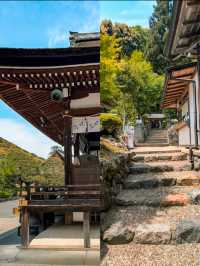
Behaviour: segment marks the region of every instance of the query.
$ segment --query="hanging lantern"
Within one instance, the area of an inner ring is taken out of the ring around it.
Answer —
[[[60,102],[63,100],[63,92],[62,91],[58,89],[54,89],[51,93],[51,98],[53,101]]]

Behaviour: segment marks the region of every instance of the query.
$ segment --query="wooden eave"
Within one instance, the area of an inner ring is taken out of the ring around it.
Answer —
[[[168,40],[166,48],[166,52],[167,56],[173,59],[174,58],[181,54],[185,54],[190,53],[196,56],[197,52],[196,50],[197,46],[200,42],[200,4],[199,0],[183,0],[185,1],[174,0],[173,9],[170,28],[169,33]]]
[[[91,94],[95,93],[99,93],[99,48],[77,48],[55,49],[18,49],[0,48],[0,98],[8,105],[46,135],[57,142],[63,145],[63,136],[64,126],[63,115],[66,109],[64,104],[55,102],[51,100],[51,91],[57,88],[61,89],[68,87],[70,94],[69,100],[82,99],[87,101],[87,97]],[[80,116],[93,115],[100,112],[100,106],[94,106],[91,108],[79,108],[70,110],[68,115],[75,116]]]
[[[194,77],[196,70],[196,65],[197,64],[193,63],[187,65],[169,68],[167,72],[163,91],[163,95],[162,104],[161,103],[162,108],[171,109],[175,109],[177,108],[177,104],[185,94],[188,90],[189,83],[182,80],[176,80],[179,79],[191,79]]]

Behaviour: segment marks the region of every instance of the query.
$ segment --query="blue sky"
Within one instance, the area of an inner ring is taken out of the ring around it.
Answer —
[[[99,31],[100,20],[105,19],[112,19],[113,22],[123,22],[132,25],[138,24],[147,27],[149,18],[153,10],[154,1],[83,1],[1,1],[0,16],[0,47],[42,48],[45,47],[53,48],[69,46],[68,35],[69,31],[88,32],[95,31]],[[43,157],[47,157],[51,146],[56,144],[45,136],[31,125],[24,119],[0,101],[0,136],[31,152]]]
[[[99,3],[95,1],[1,1],[0,16],[0,47],[7,47],[38,48],[47,47],[52,48],[69,46],[68,37],[69,31],[87,32],[94,31],[99,31]],[[40,132],[0,100],[0,136],[8,140],[29,151],[46,158],[52,145],[56,144]]]
[[[100,18],[101,20],[106,19],[110,19],[114,22],[121,22],[125,23],[129,25],[140,25],[146,27],[148,27],[149,19],[153,11],[153,6],[155,3],[155,1],[146,0],[146,1],[137,0],[134,0],[130,1],[101,1],[100,4]]]

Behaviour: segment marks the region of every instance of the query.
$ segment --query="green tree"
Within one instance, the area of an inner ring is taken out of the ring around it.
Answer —
[[[165,47],[167,39],[170,21],[170,17],[172,6],[172,1],[170,0],[171,1],[156,0],[156,5],[154,6],[154,10],[152,16],[151,16],[149,21],[150,31],[148,45],[146,52],[146,54],[148,59],[151,63],[153,67],[154,72],[159,73],[157,74],[162,74],[164,73],[167,66],[168,66],[169,62],[164,52]]]
[[[101,102],[104,104],[111,106],[117,101],[117,95],[119,94],[119,90],[114,80],[117,72],[118,66],[118,55],[120,51],[118,47],[118,42],[114,36],[109,36],[101,33],[100,59],[100,70]]]
[[[160,100],[162,89],[163,77],[158,75],[159,74],[154,73],[151,65],[145,58],[142,52],[135,51],[129,59],[124,59],[121,64],[120,69],[117,76],[117,81],[121,90],[123,94],[129,94],[132,102],[138,115],[142,116],[147,113],[154,111],[159,111],[160,107]]]
[[[101,22],[100,29],[101,34],[110,35],[110,37],[113,33],[113,25],[111,20],[104,20]]]
[[[146,50],[147,43],[149,34],[149,30],[141,27],[142,26],[128,26],[127,24],[123,23],[117,23],[113,24],[111,20],[103,20],[101,24],[101,33],[107,35],[111,36],[115,36],[121,49],[120,56],[122,57],[126,56],[130,56],[133,51],[135,50],[139,50],[143,52]]]

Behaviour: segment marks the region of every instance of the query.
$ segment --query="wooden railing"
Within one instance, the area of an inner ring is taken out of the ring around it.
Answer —
[[[78,185],[58,186],[46,186],[30,185],[26,183],[25,186],[21,186],[20,189],[20,196],[25,199],[28,200],[34,201],[35,200],[50,200],[74,198],[99,198],[100,196],[100,185]]]

